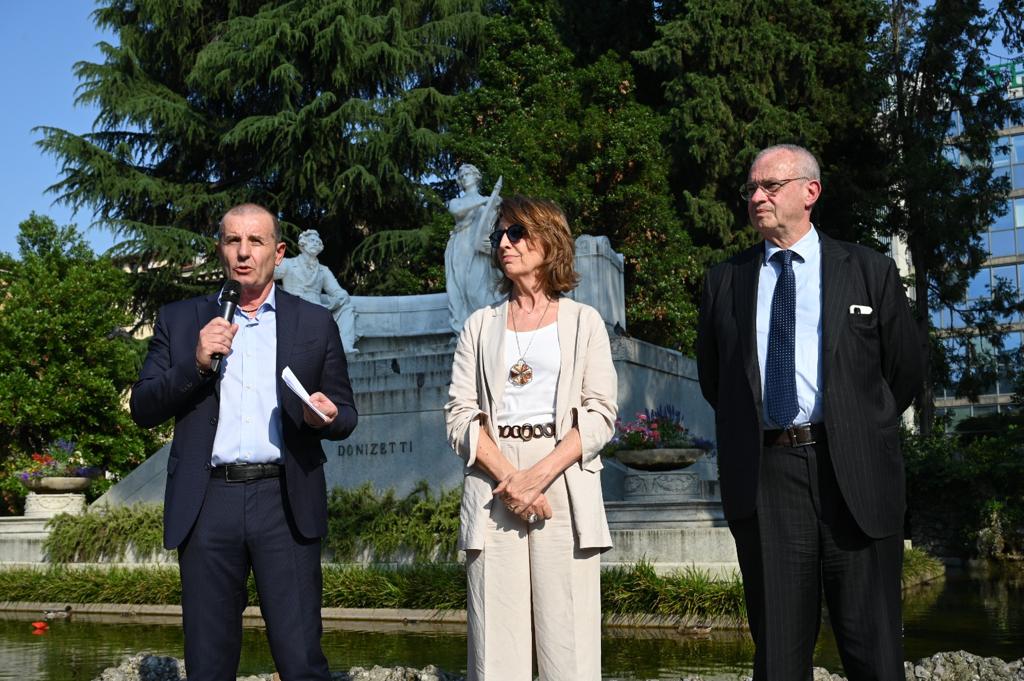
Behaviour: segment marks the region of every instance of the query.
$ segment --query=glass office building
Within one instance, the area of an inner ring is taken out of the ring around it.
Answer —
[[[1012,189],[1003,212],[982,235],[982,241],[989,255],[984,265],[970,283],[967,294],[968,301],[991,296],[991,288],[999,280],[1003,280],[1015,291],[1024,291],[1024,126],[1006,126],[1001,130],[997,141],[992,150],[992,161],[996,176],[1008,177]],[[978,402],[974,403],[940,386],[936,386],[936,403],[939,413],[949,413],[955,421],[971,415],[980,415],[1010,408],[1013,387],[1008,380],[998,380],[985,388]],[[1011,351],[1020,348],[1024,331],[1024,316],[1005,320],[1007,330],[1004,336],[1004,348]],[[932,309],[932,324],[938,329],[963,329],[964,322],[955,311],[947,309]],[[1021,91],[1024,86],[1024,61],[998,67],[1008,71],[1012,79],[1010,95],[1024,104]],[[984,340],[979,338],[977,342],[984,345]]]

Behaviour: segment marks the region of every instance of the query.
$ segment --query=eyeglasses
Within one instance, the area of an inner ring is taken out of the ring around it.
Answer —
[[[499,248],[502,238],[507,234],[508,239],[511,244],[516,244],[528,235],[527,229],[519,223],[513,223],[505,229],[497,228],[489,236],[491,247],[495,250]]]
[[[768,180],[757,182],[746,182],[739,187],[739,193],[744,200],[750,201],[756,192],[758,188],[762,189],[767,195],[772,196],[776,195],[786,184],[796,180],[806,180],[811,178],[802,176],[778,180]]]

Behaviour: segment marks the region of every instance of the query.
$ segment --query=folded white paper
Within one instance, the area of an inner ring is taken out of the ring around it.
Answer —
[[[866,315],[871,314],[874,310],[870,306],[853,304],[854,305],[850,305],[849,312],[850,314],[859,315]]]
[[[281,375],[287,387],[293,391],[310,409],[326,423],[328,419],[325,414],[318,409],[310,400],[309,394],[295,375],[290,368],[286,366],[283,370]]]

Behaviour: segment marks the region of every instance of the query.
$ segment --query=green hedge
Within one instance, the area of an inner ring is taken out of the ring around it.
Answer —
[[[948,556],[1018,560],[1024,557],[1024,456],[1024,448],[1015,427],[999,435],[964,434],[959,437],[947,435],[937,428],[929,438],[904,432],[903,451],[907,474],[907,493],[911,530],[915,543],[941,555]]]
[[[333,488],[328,503],[328,533],[323,544],[327,552],[336,562],[351,562],[365,552],[376,562],[390,562],[409,555],[418,561],[452,561],[456,559],[461,487],[446,491],[435,497],[426,481],[421,481],[411,493],[399,500],[392,489],[382,494],[376,493],[369,483],[355,489]]]
[[[82,515],[76,516],[62,514],[47,522],[50,533],[44,544],[44,549],[51,563],[123,561],[130,547],[139,560],[151,559],[163,550],[162,543],[163,524],[162,519],[163,510],[161,505],[135,505],[90,511]]]
[[[407,557],[419,562],[430,561],[451,562],[456,559],[461,489],[453,489],[434,497],[426,482],[421,482],[408,496],[398,499],[392,490],[378,495],[369,484],[350,490],[336,488],[331,492],[328,503],[328,533],[324,541],[325,554],[335,562],[353,562],[364,553],[375,562],[403,562]],[[43,547],[52,563],[123,561],[131,547],[137,557],[146,560],[162,551],[162,505],[135,505],[92,510],[81,516],[60,515],[48,522],[50,533]]]

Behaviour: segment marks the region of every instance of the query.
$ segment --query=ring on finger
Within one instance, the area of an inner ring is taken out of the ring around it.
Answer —
[[[536,513],[530,513],[526,520],[527,520],[528,524],[532,524],[538,521],[539,517]]]

